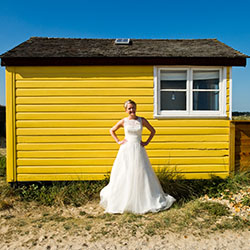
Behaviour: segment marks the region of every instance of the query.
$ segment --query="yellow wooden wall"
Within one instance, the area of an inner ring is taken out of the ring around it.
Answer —
[[[228,119],[181,119],[157,120],[153,118],[153,66],[81,66],[77,67],[7,67],[6,72],[7,110],[7,181],[70,180],[81,180],[102,179],[110,171],[119,147],[113,140],[109,133],[109,129],[120,119],[126,116],[122,104],[128,99],[134,99],[138,105],[137,115],[147,118],[156,130],[156,135],[147,150],[151,163],[156,171],[161,168],[179,172],[186,178],[209,178],[211,173],[225,178],[229,173],[229,129],[230,125]],[[124,132],[119,130],[118,135],[122,138]],[[229,109],[229,95],[227,101],[227,112]],[[144,139],[149,134],[144,130]],[[229,80],[227,84],[229,94]]]

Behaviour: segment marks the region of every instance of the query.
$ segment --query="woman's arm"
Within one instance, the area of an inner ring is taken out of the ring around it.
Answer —
[[[123,119],[121,120],[114,126],[110,129],[110,133],[111,135],[119,145],[120,145],[126,142],[126,141],[125,139],[121,141],[120,142],[115,132],[120,128],[124,126],[124,121]]]
[[[154,136],[156,131],[155,130],[149,122],[144,118],[142,118],[142,125],[146,127],[151,133],[146,142],[142,142],[141,140],[141,144],[144,148],[144,146],[147,146]]]

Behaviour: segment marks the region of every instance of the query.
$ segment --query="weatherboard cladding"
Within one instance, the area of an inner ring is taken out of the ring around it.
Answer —
[[[37,181],[90,180],[103,179],[110,172],[119,148],[110,135],[109,130],[117,121],[126,115],[122,104],[130,97],[138,103],[138,115],[146,118],[155,128],[157,132],[152,141],[147,148],[151,163],[155,171],[165,170],[176,173],[184,178],[210,178],[212,174],[222,177],[229,176],[229,131],[230,122],[227,117],[210,119],[158,119],[154,118],[154,75],[152,66],[87,66],[71,67],[6,67],[6,101],[9,112],[7,112],[7,155],[12,156],[7,158],[7,182],[20,181]],[[150,132],[144,129],[142,139],[146,141]],[[124,131],[119,129],[118,135],[121,140],[124,136]],[[227,106],[229,109],[229,99],[227,99]],[[230,72],[228,67],[228,77]]]
[[[128,65],[210,65],[237,66],[245,66],[248,56],[234,49],[215,39],[179,39],[175,40],[153,39],[131,39],[130,45],[119,45],[115,44],[115,39],[85,39],[55,38],[33,37],[16,47],[1,55],[2,62],[2,66],[37,65]]]

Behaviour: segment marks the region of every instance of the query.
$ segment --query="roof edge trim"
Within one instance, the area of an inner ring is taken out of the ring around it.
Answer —
[[[242,57],[226,58],[228,57],[173,57],[169,58],[163,57],[103,57],[75,58],[77,57],[67,58],[69,57],[61,58],[63,57],[58,58],[54,57],[50,58],[25,58],[21,57],[11,58],[3,57],[1,61],[1,66],[73,66],[96,65],[108,65],[112,66],[117,65],[188,65],[211,66],[246,66],[246,58]]]

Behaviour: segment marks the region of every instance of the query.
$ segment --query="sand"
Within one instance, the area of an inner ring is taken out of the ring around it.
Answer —
[[[103,214],[103,209],[99,207],[98,201],[93,201],[81,207],[49,207],[39,206],[34,203],[26,203],[20,202],[20,204],[15,203],[15,207],[0,211],[0,250],[9,249],[75,249],[157,249],[180,249],[184,250],[207,249],[220,250],[218,249],[236,250],[240,249],[245,250],[250,250],[250,230],[238,231],[227,230],[223,232],[214,232],[209,234],[196,232],[181,232],[177,233],[170,230],[165,230],[164,233],[152,235],[152,236],[144,234],[138,229],[134,235],[131,235],[130,231],[116,225],[116,221],[120,221],[118,216],[111,224],[108,219],[103,222],[99,219]],[[114,234],[106,233],[105,230],[114,230]]]
[[[141,249],[163,249],[174,250],[178,249],[187,250],[203,249],[210,250],[226,249],[239,250],[237,249],[249,250],[250,242],[250,233],[245,231],[245,232],[238,233],[229,231],[222,233],[218,233],[205,237],[195,237],[191,235],[179,235],[167,232],[164,238],[156,236],[148,238],[128,238],[127,240],[123,240],[108,238],[103,239],[93,242],[89,242],[87,238],[81,235],[71,235],[57,233],[55,234],[42,230],[35,234],[27,236],[17,236],[15,240],[10,240],[6,239],[0,243],[0,247],[2,250],[7,249],[70,249]]]

